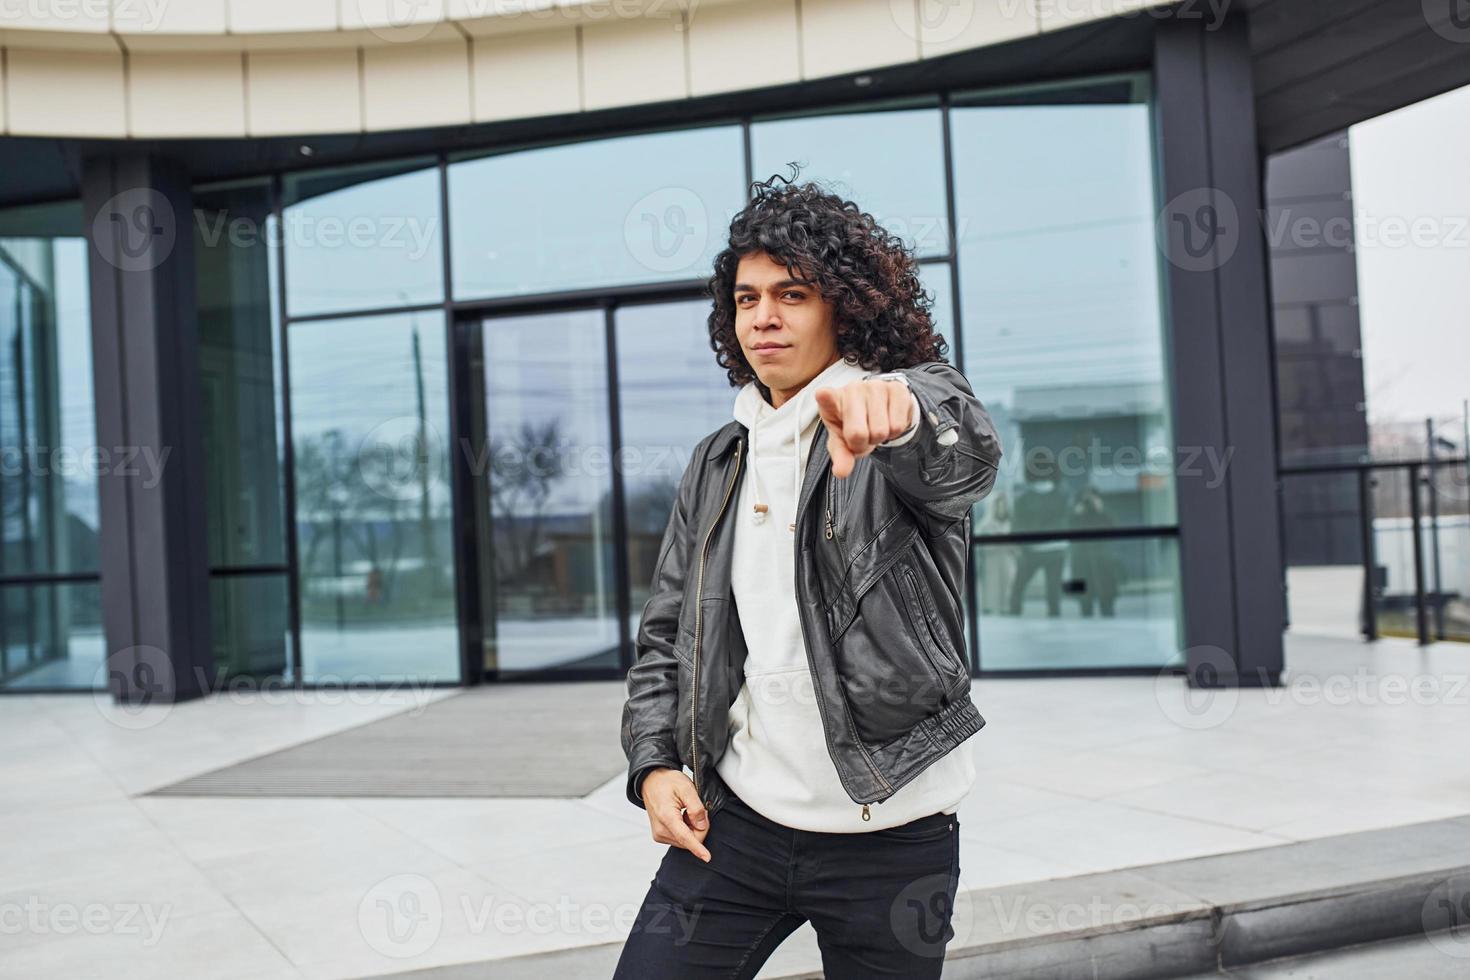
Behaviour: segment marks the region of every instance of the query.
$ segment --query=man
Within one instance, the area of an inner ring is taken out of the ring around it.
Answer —
[[[699,442],[683,475],[641,619],[622,726],[630,802],[646,809],[654,840],[670,844],[623,948],[617,978],[752,977],[776,946],[805,920],[813,923],[828,977],[939,977],[958,877],[958,808],[976,776],[966,740],[985,723],[971,700],[962,604],[972,505],[993,486],[1002,449],[990,417],[960,372],[946,362],[910,252],[854,205],[818,188],[772,179],[732,221],[728,246],[714,261],[710,342],[737,393],[733,420]]]

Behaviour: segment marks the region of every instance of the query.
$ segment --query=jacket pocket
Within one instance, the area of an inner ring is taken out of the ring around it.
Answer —
[[[958,686],[961,679],[968,679],[968,670],[950,643],[946,642],[944,629],[936,620],[936,616],[921,590],[919,576],[910,565],[905,563],[900,565],[907,588],[915,633],[918,639],[925,643],[935,670],[947,692]]]
[[[941,710],[950,685],[929,650],[928,626],[913,617],[905,571],[907,566],[895,561],[861,596],[856,618],[839,638],[834,648],[836,665],[857,734],[868,744],[881,745],[905,734],[919,722]]]

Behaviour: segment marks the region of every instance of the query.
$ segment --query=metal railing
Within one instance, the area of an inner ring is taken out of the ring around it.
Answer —
[[[1465,457],[1432,457],[1414,460],[1366,461],[1339,464],[1277,467],[1280,478],[1317,477],[1339,474],[1355,476],[1359,541],[1363,578],[1360,630],[1368,641],[1380,638],[1380,610],[1394,608],[1412,595],[1414,634],[1421,645],[1452,638],[1446,622],[1446,607],[1465,596],[1458,590],[1446,587],[1442,557],[1442,521],[1438,474],[1464,472],[1465,486],[1470,488],[1470,460]],[[1411,568],[1413,593],[1390,594],[1388,566],[1380,564],[1378,533],[1397,529],[1379,524],[1406,520],[1412,546]],[[1408,490],[1407,515],[1378,516],[1374,492],[1384,485],[1379,480],[1382,473],[1404,473]]]

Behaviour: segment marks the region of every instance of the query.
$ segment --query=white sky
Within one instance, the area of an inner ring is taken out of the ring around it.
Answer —
[[[1460,418],[1463,399],[1470,398],[1470,178],[1470,87],[1465,87],[1350,128],[1350,139],[1367,406],[1370,424],[1401,420]],[[1458,441],[1459,424],[1440,430]]]

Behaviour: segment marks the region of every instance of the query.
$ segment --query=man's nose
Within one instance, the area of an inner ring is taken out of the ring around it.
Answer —
[[[775,301],[767,298],[762,298],[757,305],[754,321],[756,328],[765,329],[780,326],[780,321],[777,315],[779,308]]]

